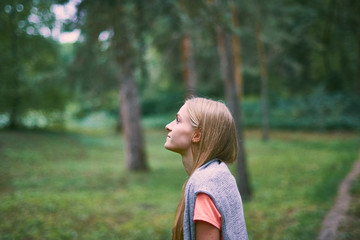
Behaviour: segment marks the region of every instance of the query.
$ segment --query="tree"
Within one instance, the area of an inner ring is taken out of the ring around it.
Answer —
[[[193,43],[190,30],[193,23],[191,13],[187,8],[185,1],[179,1],[178,5],[177,3],[179,17],[181,21],[181,40],[180,38],[181,48],[180,46],[181,51],[182,69],[186,94],[187,97],[192,96],[196,94],[197,80],[197,75],[193,50]]]
[[[60,70],[63,65],[60,58],[58,43],[48,37],[44,37],[44,35],[50,36],[52,27],[54,20],[54,16],[50,9],[51,1],[44,2],[34,1],[13,1],[7,0],[0,3],[0,20],[2,23],[0,27],[0,49],[1,53],[0,62],[0,73],[1,85],[0,94],[2,98],[0,105],[0,112],[7,114],[9,117],[8,127],[13,128],[17,128],[22,127],[24,118],[28,113],[33,112],[46,117],[48,124],[56,122],[61,125],[63,120],[62,115],[65,105],[67,96],[65,87],[61,88],[58,86],[63,86],[63,75]]]
[[[10,97],[9,105],[11,106],[9,123],[9,127],[12,129],[18,128],[20,124],[19,121],[20,94],[19,91],[20,82],[19,75],[19,64],[20,66],[19,59],[18,46],[17,21],[17,11],[22,11],[23,5],[12,5],[6,5],[8,10],[9,16],[10,37],[9,37],[12,61],[11,64],[13,67],[9,68],[12,69],[10,76],[12,79],[12,83],[10,89],[9,89],[12,93]]]
[[[138,91],[135,81],[134,75],[135,69],[136,49],[132,42],[131,36],[135,34],[129,22],[125,21],[116,21],[114,18],[114,37],[113,39],[116,61],[119,67],[118,78],[120,89],[120,95],[121,111],[123,122],[123,126],[126,142],[126,165],[129,170],[145,170],[147,169],[143,139],[141,126],[140,125],[140,111]],[[128,16],[134,13],[134,9],[128,10],[122,6],[117,6],[117,13],[118,15]]]
[[[229,107],[229,108],[232,113],[234,118],[237,131],[237,135],[239,142],[239,149],[237,161],[237,179],[240,193],[244,199],[249,199],[251,196],[251,190],[248,178],[247,168],[246,161],[246,156],[244,144],[244,139],[242,121],[241,103],[238,97],[236,88],[235,77],[235,70],[233,45],[232,36],[230,29],[225,30],[226,24],[225,26],[217,25],[216,27],[218,50],[219,55],[220,59],[220,67],[225,87],[225,94]],[[218,5],[220,9],[225,6]]]
[[[135,71],[138,63],[137,59],[139,54],[137,34],[138,34],[136,16],[137,5],[142,3],[138,1],[115,2],[110,0],[101,2],[88,0],[83,0],[78,6],[78,15],[82,30],[87,34],[87,41],[93,41],[98,39],[100,32],[107,31],[111,32],[111,36],[109,42],[109,49],[108,53],[114,53],[107,56],[113,60],[117,69],[116,76],[119,86],[119,103],[125,140],[125,158],[126,168],[131,171],[146,170],[148,169],[145,152],[142,130],[140,123],[140,111],[138,88],[135,79]]]
[[[242,68],[241,53],[241,49],[240,38],[238,34],[234,33],[232,37],[232,43],[234,55],[235,78],[236,88],[238,97],[242,100],[243,98],[243,85]],[[235,30],[239,29],[238,18],[236,7],[233,2],[232,4],[231,2],[231,9],[232,15],[231,20],[232,18],[232,24]]]
[[[190,35],[187,33],[183,33],[181,40],[181,54],[182,62],[183,74],[185,85],[186,91],[186,95],[189,96],[195,95],[196,91],[196,83],[197,77],[195,65],[194,61],[193,50],[192,41]]]
[[[301,1],[297,2],[286,0],[282,0],[275,5],[268,1],[258,1],[261,12],[263,27],[262,36],[266,40],[268,73],[271,78],[269,88],[282,96],[291,96],[308,94],[313,91],[314,87],[324,87],[327,93],[354,93],[358,71],[357,63],[358,59],[356,51],[358,43],[357,33],[358,25],[358,13],[359,5],[358,1],[350,1],[342,2],[337,0],[325,1]],[[276,6],[281,3],[281,8]]]
[[[234,71],[234,65],[232,45],[232,39],[230,34],[225,32],[219,27],[217,31],[218,47],[219,54],[220,58],[221,70],[225,87],[225,93],[228,104],[231,111],[233,115],[235,122],[237,131],[237,135],[239,142],[239,149],[237,161],[237,169],[238,183],[239,189],[244,199],[249,199],[251,196],[251,190],[249,185],[246,162],[246,157],[244,145],[244,141],[242,121],[241,107],[241,103],[239,102],[236,90]]]
[[[261,100],[262,122],[262,137],[263,141],[267,141],[269,137],[269,116],[268,111],[269,113],[268,106],[268,76],[266,64],[266,56],[263,39],[262,38],[262,29],[261,12],[260,7],[257,0],[255,0],[255,13],[256,11],[255,20],[255,34],[257,50],[258,55],[260,72],[261,82]]]

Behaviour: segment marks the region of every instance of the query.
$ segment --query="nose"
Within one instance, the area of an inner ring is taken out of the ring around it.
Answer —
[[[165,127],[165,128],[169,133],[171,130],[171,123],[173,122],[168,123]]]

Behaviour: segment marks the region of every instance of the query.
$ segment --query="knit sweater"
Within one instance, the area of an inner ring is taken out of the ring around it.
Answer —
[[[241,197],[237,187],[235,179],[225,163],[217,159],[213,159],[200,167],[191,175],[186,185],[185,192],[185,199],[184,224],[183,228],[184,236],[184,240],[195,240],[195,224],[193,220],[196,197],[198,193],[205,193],[211,197],[222,217],[222,235],[224,240],[246,240],[248,239],[245,221],[244,217]]]

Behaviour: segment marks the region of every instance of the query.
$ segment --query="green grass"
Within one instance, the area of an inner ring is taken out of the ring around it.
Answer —
[[[121,136],[112,134],[72,134],[0,131],[0,239],[170,239],[174,214],[186,176],[179,156],[164,149],[165,131],[157,130],[146,130],[147,154],[151,171],[147,173],[129,173],[124,170],[123,141]],[[271,135],[271,140],[265,143],[260,140],[259,131],[246,132],[246,147],[249,171],[254,194],[252,200],[244,204],[247,226],[250,239],[315,239],[323,216],[333,203],[338,185],[350,169],[357,155],[359,145],[356,134],[317,134],[294,132],[276,132]]]

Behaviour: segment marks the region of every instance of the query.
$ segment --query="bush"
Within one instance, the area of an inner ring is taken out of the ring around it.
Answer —
[[[285,99],[279,99],[270,101],[269,106],[269,124],[271,128],[280,129],[290,129],[295,130],[299,129],[308,130],[360,130],[360,99],[354,96],[342,94],[329,94],[320,89],[316,89],[313,93],[307,96],[303,96]],[[159,127],[163,128],[172,118],[178,108],[174,108],[175,103],[179,103],[179,108],[182,104],[181,100],[177,101],[166,101],[165,94],[160,102],[164,102],[164,106],[160,106],[159,99],[162,98],[158,96],[156,100],[142,103],[144,115],[144,125],[148,127]],[[260,99],[253,99],[245,99],[242,103],[243,123],[246,128],[257,128],[261,127],[262,122],[261,103]],[[177,98],[181,99],[181,95]],[[165,111],[165,113],[160,112]]]
[[[320,88],[315,90],[311,95],[298,97],[287,99],[280,99],[271,101],[269,105],[269,124],[271,128],[286,129],[298,129],[321,130],[332,130],[336,129],[349,130],[360,130],[360,100],[355,96],[340,94],[329,94]],[[256,100],[244,100],[243,105],[243,117],[245,127],[261,127],[261,103],[259,99]]]

